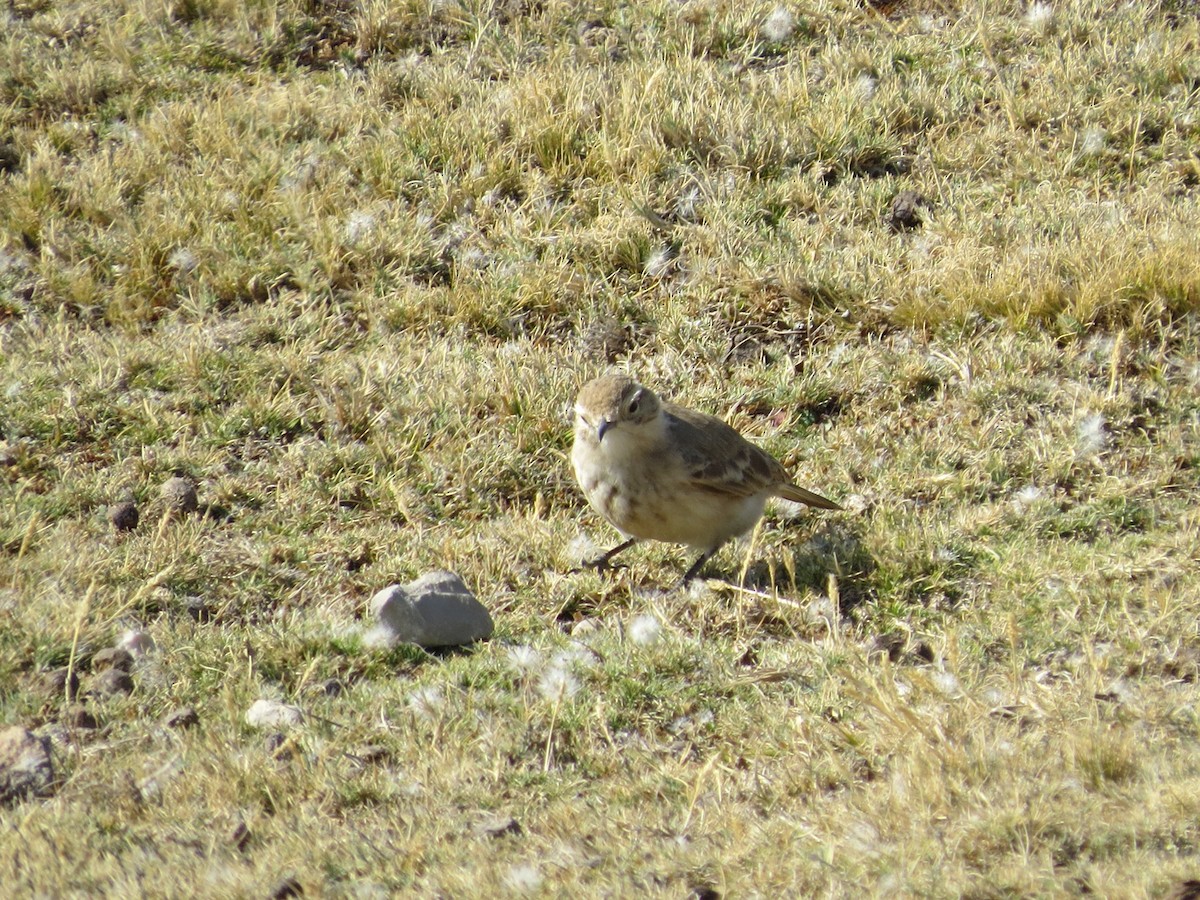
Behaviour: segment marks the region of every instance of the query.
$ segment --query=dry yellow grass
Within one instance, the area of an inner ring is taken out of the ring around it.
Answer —
[[[1200,871],[1197,609],[1200,231],[1199,25],[1187,4],[900,4],[887,18],[857,3],[285,2],[60,3],[30,0],[0,10],[0,718],[51,734],[60,781],[53,795],[4,810],[0,882],[16,894],[261,896],[293,876],[309,895],[902,896],[1157,896]],[[585,543],[611,538],[569,478],[569,404],[580,384],[612,364],[626,367],[670,398],[723,416],[848,511],[818,520],[774,509],[753,541],[713,560],[726,579],[688,593],[662,594],[684,559],[673,547],[641,547],[615,579],[573,572]],[[496,639],[462,654],[368,649],[354,630],[373,590],[437,566],[459,571],[497,618]],[[101,727],[84,730],[45,674],[70,663],[91,686],[90,658],[131,628],[154,638],[129,696],[79,698]],[[298,703],[308,718],[278,746],[243,723],[260,696]],[[199,483],[201,514],[163,519],[157,490],[177,472]],[[911,231],[888,227],[891,203],[905,189],[926,199]],[[135,531],[115,533],[104,510],[128,493],[143,511]],[[160,725],[181,704],[198,711],[196,729]]]

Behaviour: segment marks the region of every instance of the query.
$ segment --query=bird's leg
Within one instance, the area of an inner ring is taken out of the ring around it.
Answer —
[[[719,545],[701,554],[700,556],[687,571],[683,576],[678,586],[682,588],[686,586],[699,572],[704,565],[715,553],[719,547]]]
[[[611,569],[620,568],[611,564],[611,559],[618,554],[627,549],[637,542],[637,538],[630,538],[600,556],[590,560],[584,560],[581,565],[585,568],[595,569],[598,573],[602,573]]]

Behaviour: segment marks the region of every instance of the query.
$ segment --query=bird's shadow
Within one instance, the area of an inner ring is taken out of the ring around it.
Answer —
[[[839,617],[848,618],[859,606],[873,598],[875,591],[870,577],[877,567],[877,563],[865,545],[859,529],[831,521],[799,546],[784,547],[772,556],[758,556],[750,565],[742,582],[740,565],[732,574],[730,581],[755,590],[770,591],[778,590],[797,591],[811,590],[837,600]]]

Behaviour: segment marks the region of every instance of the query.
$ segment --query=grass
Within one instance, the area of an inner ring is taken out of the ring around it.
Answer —
[[[499,2],[29,2],[0,10],[0,716],[51,736],[59,780],[53,794],[5,810],[0,880],[19,894],[264,895],[293,877],[309,895],[617,895],[1159,896],[1200,869],[1197,577],[1200,392],[1200,152],[1198,22],[1188,3],[898,3],[883,12],[842,0],[798,4]],[[688,563],[677,547],[641,546],[615,578],[571,571],[590,544],[607,547],[616,535],[585,507],[569,471],[570,403],[581,382],[617,364],[671,397],[726,417],[847,512],[820,516],[774,508],[753,540],[714,559],[714,581],[686,593],[662,593]],[[496,617],[496,637],[459,653],[370,648],[359,637],[371,594],[438,566],[459,572]],[[154,638],[128,696],[93,696],[90,659],[132,629]],[[300,705],[305,722],[281,737],[253,731],[243,715],[261,697]],[[158,489],[178,473],[199,484],[197,515],[166,516]],[[888,211],[902,189],[923,196],[920,227],[896,232]],[[143,513],[135,531],[115,533],[104,513],[128,495]],[[77,701],[45,686],[47,672],[71,664],[84,678]],[[196,729],[165,728],[162,718],[183,704],[198,711]],[[97,716],[98,730],[73,726],[75,703]]]

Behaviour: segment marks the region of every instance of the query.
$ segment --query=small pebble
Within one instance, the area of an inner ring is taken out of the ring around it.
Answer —
[[[133,531],[137,526],[139,521],[139,513],[136,505],[131,499],[110,505],[107,513],[109,521],[115,530],[119,532]]]
[[[273,700],[261,699],[254,702],[246,713],[245,718],[246,723],[252,727],[261,728],[289,728],[299,725],[303,719],[303,711],[298,707]]]
[[[584,330],[580,337],[580,348],[584,355],[595,360],[613,363],[633,345],[632,328],[612,318],[603,318],[592,322]]]
[[[914,230],[922,226],[924,220],[919,209],[923,207],[928,209],[931,205],[927,198],[912,190],[903,190],[896,195],[887,217],[887,222],[892,230],[898,232]]]
[[[144,631],[136,630],[129,630],[123,634],[118,643],[118,648],[126,651],[135,659],[153,652],[156,648],[155,642],[151,636]]]
[[[133,691],[134,685],[133,680],[129,673],[117,668],[110,668],[103,671],[94,681],[95,691],[104,696],[111,696],[119,694],[129,694]]]
[[[187,613],[195,622],[203,624],[212,621],[215,617],[214,611],[212,607],[204,598],[193,595],[186,597],[184,602]]]
[[[73,699],[78,694],[79,684],[78,672],[74,670],[69,672],[67,666],[48,671],[42,678],[42,687],[45,693],[51,697],[60,696],[65,696],[69,699]],[[70,684],[69,690],[67,689],[68,679],[68,671]]]
[[[195,512],[198,508],[198,499],[196,486],[191,479],[180,476],[176,476],[167,480],[163,485],[160,492],[160,496],[170,511],[174,513],[183,515]]]

